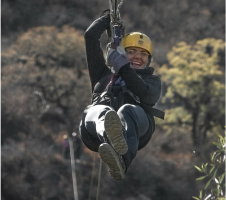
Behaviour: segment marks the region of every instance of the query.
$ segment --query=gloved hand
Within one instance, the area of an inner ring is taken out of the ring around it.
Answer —
[[[100,16],[101,19],[101,17],[105,18],[109,18],[110,21],[110,9],[105,9],[107,10],[104,10]],[[106,30],[107,34],[110,39],[111,35],[110,23],[109,26]]]
[[[105,16],[106,18],[107,16],[110,12],[110,9],[105,9],[107,10],[104,10],[100,16],[101,17]]]
[[[125,51],[123,47],[121,46],[119,46],[115,49],[111,48],[111,43],[109,43],[107,47],[107,54],[106,56],[107,64],[110,68],[113,73],[115,73],[115,75],[118,75],[118,73],[122,66],[123,66],[129,62],[125,55]]]

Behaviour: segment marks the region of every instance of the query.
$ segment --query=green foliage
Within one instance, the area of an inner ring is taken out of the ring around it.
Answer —
[[[183,124],[190,125],[192,128],[193,139],[195,144],[197,144],[200,136],[205,136],[207,132],[224,124],[224,97],[225,91],[224,78],[224,74],[222,70],[220,70],[221,58],[221,53],[224,52],[225,44],[222,40],[217,40],[212,38],[208,38],[197,42],[194,46],[189,45],[184,42],[180,42],[175,46],[172,49],[167,55],[170,66],[164,65],[159,69],[161,79],[167,87],[167,91],[163,99],[165,103],[169,102],[174,108],[166,111],[166,119],[163,123],[177,126]],[[165,126],[166,131],[171,128]]]
[[[222,137],[220,134],[217,142],[213,142],[213,143],[217,148],[217,150],[213,152],[210,156],[211,160],[209,163],[202,164],[201,167],[195,166],[197,170],[205,175],[198,178],[195,180],[203,180],[205,179],[207,181],[205,185],[204,189],[200,190],[199,197],[193,197],[194,199],[199,200],[206,200],[210,198],[211,196],[211,199],[225,200],[224,196],[225,194],[225,165],[225,157],[226,137]]]
[[[222,97],[224,94],[224,85],[219,82],[219,79],[223,77],[223,72],[219,70],[218,59],[218,52],[224,49],[224,43],[222,40],[208,39],[204,39],[206,40],[199,41],[192,47],[184,42],[182,42],[177,45],[169,52],[167,56],[170,64],[173,68],[170,68],[165,65],[160,69],[161,78],[169,87],[165,98],[170,98],[172,102],[180,98],[175,99],[175,94],[179,94],[181,98],[192,99],[196,101],[201,101],[200,96],[206,94],[207,90],[209,96],[216,97]],[[209,45],[213,49],[211,54],[206,53],[206,49]]]
[[[2,97],[3,118],[8,124],[7,119],[16,121],[16,119],[30,119],[36,123],[40,119],[46,122],[50,120],[66,124],[64,128],[66,130],[78,127],[80,116],[83,110],[90,101],[90,87],[88,74],[86,71],[84,40],[81,32],[67,26],[60,29],[53,27],[38,27],[30,30],[19,37],[15,44],[10,47],[7,51],[1,53],[4,64],[1,71]],[[10,137],[10,134],[3,130],[3,138]],[[58,127],[59,131],[63,129]],[[2,142],[6,141],[3,139]]]
[[[157,121],[158,125],[160,123],[162,124],[162,128],[166,130],[166,135],[168,135],[172,133],[172,132],[176,133],[174,132],[186,133],[187,130],[190,130],[190,128],[192,121],[192,117],[190,113],[181,106],[176,107],[171,109],[166,109],[165,112],[165,122],[163,123],[159,120]],[[180,126],[176,126],[179,124],[180,124]],[[170,126],[172,128],[167,128]]]
[[[2,115],[2,129],[1,133],[2,151],[2,180],[5,199],[52,199],[56,200],[63,199],[73,199],[73,191],[70,164],[61,155],[63,135],[78,132],[78,128],[83,110],[90,102],[91,94],[88,73],[86,69],[85,54],[83,35],[78,31],[65,25],[61,30],[54,27],[38,27],[30,30],[19,37],[15,44],[10,47],[7,51],[2,52],[2,56],[4,64],[1,71],[2,76],[1,81],[2,97],[1,101]],[[80,186],[84,188],[84,180],[90,177],[81,175],[78,180],[83,183],[78,187],[81,192]],[[89,165],[83,166],[85,172],[89,171]],[[80,167],[75,169],[80,171]]]
[[[62,27],[64,28],[58,29],[55,27],[39,27],[31,29],[20,37],[18,39],[15,44],[10,47],[6,52],[2,52],[2,64],[5,65],[14,62],[23,62],[27,63],[34,58],[35,64],[43,68],[50,66],[61,66],[71,68],[76,66],[78,70],[79,69],[85,68],[85,56],[84,41],[81,33],[73,28],[66,26]]]

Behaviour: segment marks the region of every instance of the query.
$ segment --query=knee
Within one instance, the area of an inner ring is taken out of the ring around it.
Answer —
[[[131,104],[124,104],[123,107],[122,105],[118,111],[119,113],[128,112],[133,112],[135,110],[136,106]]]
[[[121,106],[119,110],[118,109],[118,114],[122,113],[123,114],[128,113],[126,114],[130,114],[134,116],[146,114],[145,113],[144,111],[140,106],[131,104],[126,104],[122,106]]]
[[[140,106],[131,104],[127,104],[123,105],[118,111],[118,114],[120,118],[122,118],[131,117],[135,119],[141,123],[148,123],[148,119],[146,114],[144,110]]]

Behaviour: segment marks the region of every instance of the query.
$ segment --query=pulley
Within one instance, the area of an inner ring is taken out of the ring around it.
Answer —
[[[123,3],[123,0],[121,0],[118,4],[118,1],[116,0],[109,0],[110,14],[111,20],[110,24],[111,30],[112,42],[111,44],[112,48],[117,48],[119,45],[122,39],[125,35],[125,27],[121,19],[120,13],[119,9],[120,9]]]

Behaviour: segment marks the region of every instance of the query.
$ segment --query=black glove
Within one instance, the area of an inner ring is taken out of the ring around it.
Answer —
[[[106,18],[110,18],[110,9],[105,9],[107,10],[104,10],[100,16],[101,19],[101,17]],[[109,23],[109,27],[106,29],[108,37],[111,37],[111,31],[110,24]]]
[[[107,16],[109,13],[110,15],[110,9],[105,9],[107,10],[104,10],[100,16],[100,17]]]

